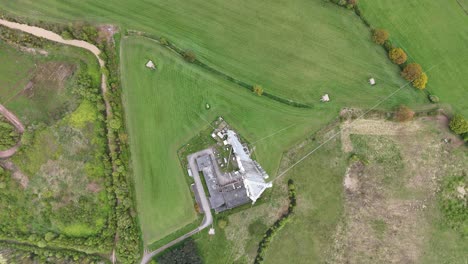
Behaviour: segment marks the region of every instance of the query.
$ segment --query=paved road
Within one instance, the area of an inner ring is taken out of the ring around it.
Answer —
[[[200,198],[201,207],[204,212],[204,218],[200,226],[193,230],[172,241],[157,249],[151,252],[145,253],[141,262],[141,264],[145,264],[151,260],[155,256],[174,245],[179,243],[193,235],[201,231],[212,224],[213,220],[213,217],[211,213],[210,205],[201,181],[196,162],[196,158],[205,155],[210,154],[214,155],[212,149],[207,149],[193,154],[188,157],[189,165],[192,172],[195,183],[195,186]]]
[[[168,248],[201,231],[212,224],[213,218],[210,210],[210,206],[207,198],[199,175],[197,166],[195,161],[198,156],[209,154],[213,154],[213,150],[209,149],[195,153],[189,156],[189,164],[192,170],[196,188],[200,197],[201,206],[205,214],[202,222],[198,228],[174,240],[154,251],[144,254],[141,263],[146,264],[154,256]],[[86,49],[92,52],[98,60],[101,68],[105,66],[105,63],[99,56],[101,52],[95,45],[81,40],[66,40],[56,33],[41,28],[0,19],[0,25],[15,29],[40,37],[56,42]],[[106,77],[104,73],[101,74],[101,86],[106,108],[107,119],[110,120],[112,113],[108,100],[106,100],[107,86]]]

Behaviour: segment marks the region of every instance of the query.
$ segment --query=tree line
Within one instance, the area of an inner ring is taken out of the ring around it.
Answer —
[[[254,261],[254,264],[258,264],[263,263],[266,253],[266,252],[269,247],[271,242],[276,235],[290,220],[293,215],[297,204],[296,194],[296,190],[293,179],[289,179],[287,185],[288,183],[288,194],[289,202],[288,211],[279,219],[267,230],[259,244],[257,251],[257,255]]]

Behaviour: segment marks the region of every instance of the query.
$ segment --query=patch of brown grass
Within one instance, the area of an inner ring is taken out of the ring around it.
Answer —
[[[452,173],[461,173],[466,167],[466,161],[454,157],[451,152],[455,151],[454,147],[441,140],[448,135],[445,130],[438,128],[438,118],[424,118],[404,124],[384,121],[368,120],[359,120],[351,125],[347,124],[348,134],[357,133],[363,135],[370,134],[369,139],[374,135],[384,135],[391,142],[395,142],[402,158],[402,170],[395,174],[388,173],[390,160],[364,166],[359,162],[350,165],[344,178],[345,198],[345,215],[342,222],[337,228],[334,241],[335,245],[329,256],[330,263],[420,263],[427,242],[425,238],[430,236],[430,214],[426,211],[436,209],[436,195],[439,179]],[[369,140],[370,150],[365,155],[373,155],[388,148],[383,140]],[[400,189],[389,184],[385,179],[389,174],[400,179],[403,183]]]

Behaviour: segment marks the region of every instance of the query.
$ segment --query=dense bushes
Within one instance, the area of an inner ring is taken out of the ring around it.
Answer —
[[[411,81],[411,82],[418,78],[422,73],[422,68],[419,64],[415,63],[411,63],[406,66],[401,73],[401,76],[407,80],[407,81]]]
[[[422,68],[419,64],[415,63],[410,63],[405,67],[401,73],[402,77],[406,79],[407,81],[411,82],[414,87],[422,90],[423,89],[425,88],[428,80],[427,74],[423,72]]]
[[[183,55],[183,57],[187,62],[194,63],[197,59],[195,53],[192,51],[184,51],[182,55]],[[166,42],[167,44],[167,39]]]
[[[135,217],[136,213],[135,209],[133,193],[133,185],[128,175],[129,161],[129,150],[126,139],[127,136],[123,120],[124,112],[122,104],[121,95],[122,91],[119,76],[119,69],[117,53],[112,43],[106,43],[103,49],[108,75],[109,92],[106,96],[111,107],[112,117],[108,117],[108,133],[109,151],[113,166],[112,180],[113,184],[113,189],[118,202],[115,205],[117,230],[118,240],[116,246],[116,251],[117,257],[120,263],[136,263],[141,255],[141,245],[140,232]]]
[[[403,105],[397,109],[395,116],[395,119],[400,122],[402,122],[411,121],[413,118],[415,114],[415,112],[408,107]]]
[[[16,144],[19,140],[20,135],[12,125],[0,115],[0,151],[3,150],[10,148]]]
[[[83,40],[89,42],[95,43],[97,42],[98,32],[96,28],[92,25],[86,23],[80,22],[68,26],[68,27],[64,28],[61,30],[61,34],[64,39],[78,39]]]
[[[468,141],[468,120],[467,120],[461,115],[456,113],[450,122],[449,126],[452,131],[459,135],[463,137],[465,141]]]
[[[383,29],[374,29],[372,33],[372,38],[374,42],[380,45],[382,45],[388,40],[389,36],[389,32]]]
[[[430,101],[430,102],[435,103],[439,103],[440,100],[438,96],[431,94],[429,94],[428,97]]]
[[[161,255],[157,260],[159,264],[201,264],[202,260],[198,253],[197,248],[195,244],[192,239],[187,239],[183,244],[183,245],[170,250]]]
[[[389,52],[389,57],[394,63],[399,65],[405,63],[407,59],[407,54],[400,48],[392,48]]]
[[[415,88],[420,89],[420,90],[425,89],[428,79],[427,75],[426,73],[422,73],[421,75],[414,80],[413,80],[412,84]]]
[[[43,48],[46,44],[46,40],[34,36],[29,34],[23,33],[17,30],[13,30],[3,26],[0,26],[0,39],[8,43],[13,44],[17,46],[32,47],[39,48]]]
[[[253,85],[252,90],[253,92],[259,96],[261,96],[263,93],[263,88],[259,85],[255,84],[257,85]]]
[[[53,249],[30,246],[30,245],[0,241],[0,247],[3,251],[7,250],[11,252],[6,256],[9,261],[8,263],[30,263],[24,260],[28,260],[32,263],[77,263],[90,264],[105,263],[101,257],[96,255],[89,255],[78,251],[61,249]]]
[[[288,188],[289,204],[288,211],[267,230],[262,240],[260,241],[259,246],[257,251],[257,255],[254,262],[256,264],[261,264],[264,260],[265,254],[272,240],[279,230],[280,230],[285,226],[287,222],[289,222],[290,218],[293,214],[296,206],[296,192],[294,182],[291,178],[288,181]]]

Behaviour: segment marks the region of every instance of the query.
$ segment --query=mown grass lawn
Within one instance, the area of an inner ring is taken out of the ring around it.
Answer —
[[[468,67],[468,16],[460,5],[468,6],[466,0],[451,1],[429,1],[407,0],[388,1],[382,0],[361,0],[360,6],[366,18],[376,27],[386,28],[390,33],[390,39],[397,45],[406,50],[411,60],[420,63],[426,71],[432,68],[428,73],[429,80],[427,89],[440,97],[441,101],[452,105],[456,111],[462,112],[468,118],[468,105],[467,101],[468,89],[466,82]]]
[[[368,92],[367,79],[374,76],[379,84],[377,88],[386,90],[404,83],[399,76],[397,67],[385,59],[385,50],[369,41],[371,35],[360,20],[352,12],[322,0],[314,0],[253,2],[244,0],[227,1],[219,0],[206,2],[201,0],[189,1],[140,1],[118,0],[114,1],[92,0],[77,1],[72,3],[58,0],[23,0],[19,2],[0,0],[2,8],[14,14],[47,21],[53,20],[68,23],[72,20],[87,20],[93,22],[117,23],[125,28],[139,30],[166,37],[181,48],[194,50],[201,60],[228,74],[252,84],[261,84],[265,91],[287,98],[302,102],[316,104],[322,93],[340,90],[340,94],[331,94],[332,98],[351,97],[357,105],[368,98],[359,98],[356,94]],[[374,101],[381,97],[369,94]]]

